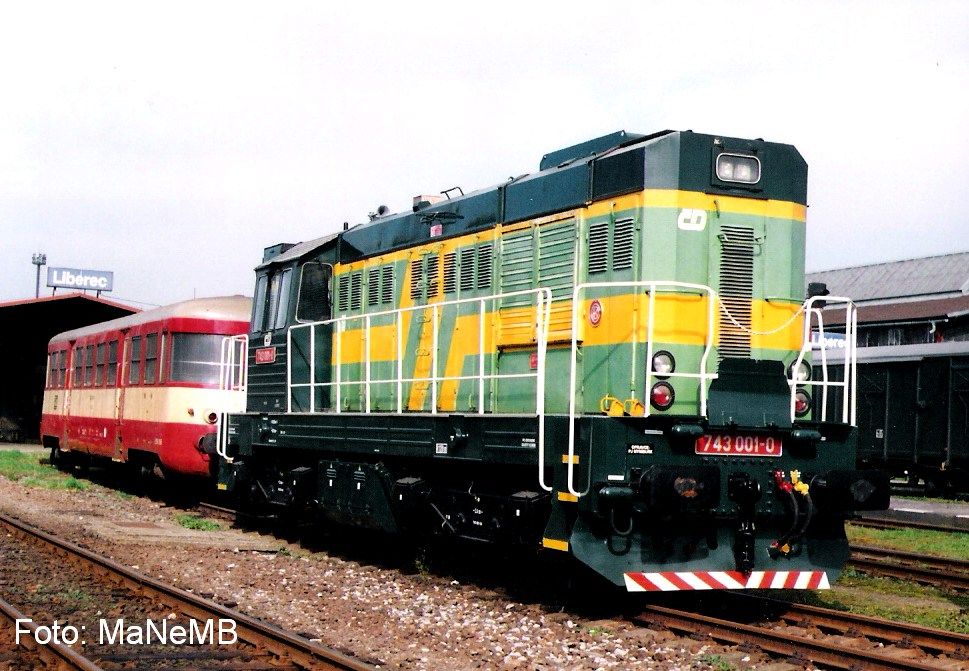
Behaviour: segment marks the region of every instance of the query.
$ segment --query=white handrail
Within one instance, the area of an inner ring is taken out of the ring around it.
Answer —
[[[584,302],[580,303],[580,294],[587,289],[600,289],[623,288],[646,289],[649,296],[647,316],[646,388],[645,395],[649,393],[650,381],[653,376],[652,367],[654,324],[655,293],[662,290],[696,291],[707,295],[707,325],[704,351],[701,357],[699,373],[667,373],[663,377],[699,378],[701,416],[706,416],[707,390],[707,381],[717,378],[717,373],[706,373],[706,367],[713,344],[715,304],[718,295],[711,287],[699,284],[670,281],[620,281],[616,282],[597,282],[576,284],[572,296],[570,373],[567,484],[569,492],[574,496],[581,497],[587,494],[592,482],[587,483],[586,491],[580,492],[575,489],[574,482],[576,401],[577,389],[577,359],[580,307],[584,306]],[[651,409],[648,399],[644,398],[644,416],[648,417]]]
[[[540,486],[548,492],[553,488],[545,482],[544,470],[545,454],[545,371],[547,344],[552,298],[550,288],[538,288],[387,310],[358,315],[347,315],[323,321],[293,325],[287,330],[287,348],[292,353],[293,333],[301,329],[310,329],[309,338],[310,343],[309,382],[297,383],[292,380],[293,355],[287,357],[287,413],[292,413],[293,389],[306,387],[310,389],[310,412],[315,412],[315,387],[336,387],[336,401],[332,411],[342,413],[342,385],[363,385],[363,413],[372,413],[371,385],[392,383],[396,385],[396,414],[404,413],[403,388],[404,383],[428,382],[431,388],[431,414],[438,414],[438,385],[443,382],[477,380],[477,414],[485,414],[485,380],[536,378],[535,410],[538,418],[538,465]],[[533,296],[535,303],[534,335],[537,362],[535,373],[485,373],[485,328],[487,321],[487,303],[517,296]],[[476,375],[441,375],[439,357],[440,319],[445,309],[460,305],[478,303],[478,371]],[[431,358],[429,376],[403,377],[403,314],[427,310],[431,311]],[[373,318],[388,317],[393,318],[397,340],[394,378],[373,378],[371,353]],[[364,355],[362,380],[344,381],[342,377],[342,334],[346,332],[348,322],[364,320],[362,332]],[[335,381],[316,382],[316,327],[333,325]]]
[[[247,389],[248,371],[247,361],[248,345],[248,335],[235,335],[222,338],[220,356],[219,389],[223,391],[232,391],[244,393]],[[231,464],[232,458],[227,455],[228,433],[227,411],[218,412],[216,424],[216,454]]]
[[[827,421],[828,388],[843,387],[841,422],[855,426],[856,419],[857,370],[856,366],[857,354],[856,330],[857,326],[857,309],[850,298],[838,296],[816,296],[808,299],[804,305],[805,316],[802,347],[791,367],[788,382],[791,389],[790,411],[792,421],[796,420],[795,406],[797,387],[822,387],[821,421]],[[845,312],[844,369],[844,379],[840,381],[830,381],[828,374],[827,343],[822,309],[814,305],[820,301],[826,304],[843,303]],[[797,381],[797,371],[812,346],[811,334],[815,318],[817,322],[818,345],[821,358],[821,380]]]

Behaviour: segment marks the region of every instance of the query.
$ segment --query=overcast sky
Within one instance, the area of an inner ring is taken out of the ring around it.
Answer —
[[[33,252],[46,252],[49,265],[115,271],[115,298],[161,304],[208,294],[251,293],[252,271],[266,245],[314,238],[362,220],[381,203],[396,211],[411,207],[411,196],[461,185],[467,191],[535,170],[543,153],[620,129],[643,133],[669,128],[781,141],[796,145],[809,163],[808,270],[969,250],[969,2],[698,2],[406,3],[129,2],[9,3],[0,14],[0,301],[34,296]]]

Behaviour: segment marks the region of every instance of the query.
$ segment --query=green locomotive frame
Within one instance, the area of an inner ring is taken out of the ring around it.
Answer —
[[[316,241],[270,248],[257,272],[256,306],[246,348],[248,412],[223,419],[219,487],[265,507],[295,507],[321,517],[396,533],[444,533],[488,541],[534,544],[570,553],[612,582],[635,589],[630,576],[692,572],[808,571],[835,577],[847,555],[842,518],[852,509],[887,506],[887,482],[854,468],[852,379],[832,391],[826,374],[799,380],[795,374],[812,355],[809,333],[818,299],[803,303],[807,167],[791,145],[666,130],[647,137],[620,132],[544,156],[538,173],[456,198],[417,198],[412,212],[387,216]],[[701,453],[701,447],[737,439],[747,454]]]

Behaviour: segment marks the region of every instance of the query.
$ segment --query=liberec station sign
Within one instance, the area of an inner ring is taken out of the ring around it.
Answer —
[[[63,268],[47,267],[47,286],[53,288],[65,288],[101,291],[113,291],[113,272],[107,271],[85,270],[69,268]]]

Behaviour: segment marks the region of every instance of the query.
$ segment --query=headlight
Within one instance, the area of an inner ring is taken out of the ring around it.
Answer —
[[[661,376],[672,374],[675,370],[675,360],[672,354],[666,351],[659,351],[652,356],[652,370],[654,374]]]
[[[809,394],[802,389],[799,389],[795,392],[794,407],[796,417],[801,417],[807,414],[811,407],[811,398]]]
[[[749,184],[755,184],[761,180],[761,168],[759,159],[754,156],[724,153],[719,155],[716,160],[716,175],[721,181]]]
[[[673,404],[674,398],[674,392],[672,387],[666,382],[659,382],[651,388],[650,399],[651,403],[657,410],[666,410]]]
[[[811,380],[812,376],[812,370],[811,366],[807,361],[802,359],[795,372],[794,368],[795,364],[793,361],[787,373],[789,378],[797,383],[803,383]]]

